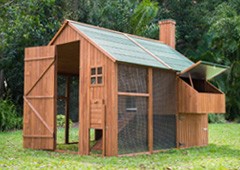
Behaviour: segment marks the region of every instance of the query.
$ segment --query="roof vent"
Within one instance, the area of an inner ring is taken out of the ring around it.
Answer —
[[[169,20],[165,20],[159,21],[159,31],[160,29],[159,36],[159,40],[175,49],[175,28],[176,22],[174,20],[168,19]]]

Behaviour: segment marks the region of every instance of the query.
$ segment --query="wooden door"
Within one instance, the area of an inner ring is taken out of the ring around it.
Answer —
[[[177,128],[178,136],[178,144],[179,148],[186,148],[196,146],[204,146],[208,145],[208,115],[206,114],[179,114],[178,117],[178,130]]]
[[[54,150],[56,145],[55,134],[56,124],[55,120],[56,108],[56,92],[57,88],[56,83],[56,67],[55,46],[44,46],[42,47],[37,47],[29,48],[25,49],[24,84],[24,109],[23,144],[24,148],[41,149],[50,150]]]

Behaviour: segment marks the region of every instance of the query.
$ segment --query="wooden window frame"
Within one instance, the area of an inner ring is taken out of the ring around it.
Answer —
[[[102,86],[104,85],[104,67],[101,65],[97,65],[99,66],[92,66],[90,69],[90,85],[91,87]],[[101,77],[102,78],[102,82],[100,85],[98,82],[98,78]],[[98,74],[98,68],[102,68],[102,73],[100,74]],[[95,84],[92,84],[91,79],[94,78],[95,78],[96,82]],[[95,69],[95,73],[93,76],[92,73],[92,69]]]

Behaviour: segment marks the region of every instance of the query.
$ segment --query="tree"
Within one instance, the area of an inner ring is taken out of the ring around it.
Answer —
[[[142,35],[145,33],[146,35],[146,29],[149,30],[155,26],[149,27],[149,24],[153,24],[152,23],[157,15],[158,11],[158,3],[150,0],[144,0],[138,4],[134,10],[133,14],[131,17],[131,21],[130,19],[133,34]],[[148,35],[150,36],[149,33]]]
[[[240,21],[239,2],[235,1],[231,1],[231,3],[227,3],[225,2],[217,6],[210,21],[211,26],[208,33],[209,37],[211,38],[209,44],[209,50],[212,55],[211,56],[212,60],[219,63],[230,66],[228,73],[220,77],[216,82],[221,89],[226,93],[227,99],[227,118],[231,120],[236,118],[240,118],[240,112],[239,114],[240,108],[240,69]]]
[[[61,12],[61,1],[49,0],[36,1],[34,0],[15,0],[10,3],[6,3],[0,7],[0,40],[0,70],[3,69],[8,83],[8,87],[11,92],[11,98],[17,105],[19,109],[22,108],[23,98],[23,68],[24,48],[31,46],[35,46],[46,45],[47,43],[54,34],[59,27],[62,20],[63,15]]]
[[[170,18],[176,20],[176,28],[177,32],[176,34],[177,38],[176,45],[176,49],[186,56],[196,61],[198,60],[201,54],[197,53],[197,50],[200,44],[202,44],[204,40],[203,39],[204,35],[209,29],[208,17],[217,5],[223,1],[223,0],[194,0],[159,0],[159,7],[158,18],[159,20],[164,19]]]
[[[95,1],[87,0],[69,0],[71,1],[66,1],[65,16],[67,18],[82,22],[87,23],[94,25],[100,26],[111,29],[124,32],[129,32],[130,30],[130,26],[129,22],[131,14],[132,8],[134,7],[134,3],[133,3],[129,0],[99,0]]]

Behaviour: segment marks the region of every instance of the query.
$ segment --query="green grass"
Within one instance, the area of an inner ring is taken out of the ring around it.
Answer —
[[[205,147],[180,150],[175,149],[164,152],[151,155],[144,155],[132,157],[111,157],[105,158],[94,156],[83,156],[59,153],[47,151],[39,151],[22,148],[22,131],[17,131],[0,133],[0,169],[78,169],[223,169],[221,170],[230,169],[240,169],[240,124],[211,124],[209,127],[209,146]]]

